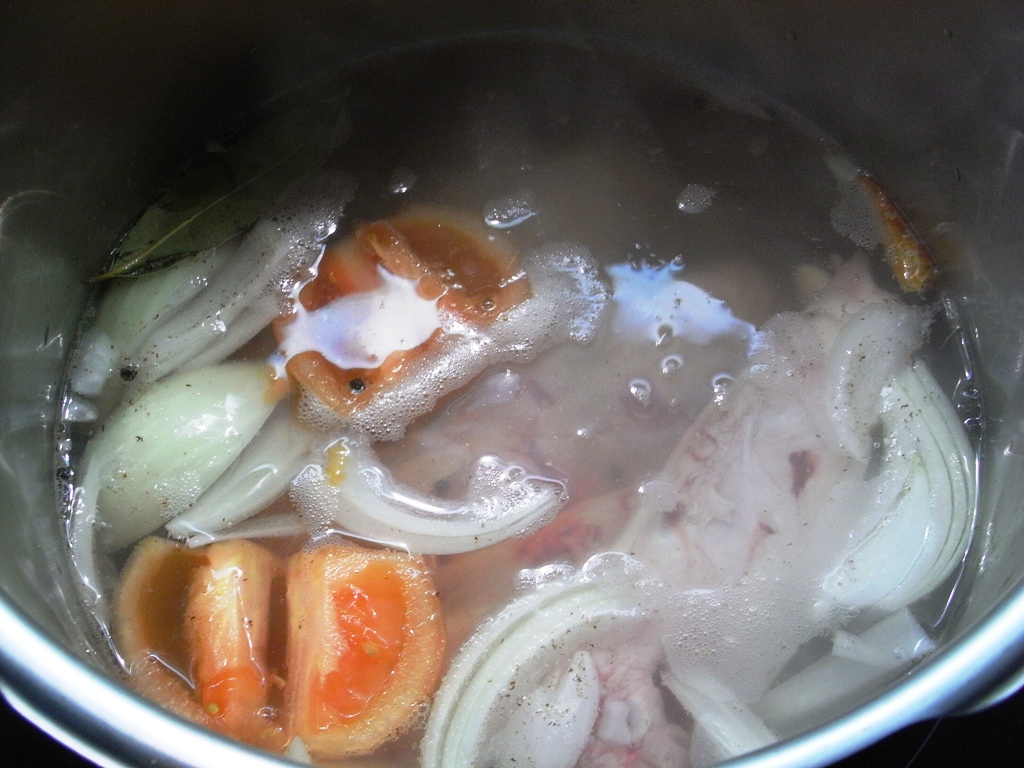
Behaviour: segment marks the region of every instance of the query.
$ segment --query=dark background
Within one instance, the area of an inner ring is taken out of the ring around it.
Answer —
[[[880,743],[838,764],[842,768],[898,768],[946,765],[954,762],[974,768],[1021,765],[1024,757],[1024,694],[1020,694],[984,713],[917,724],[897,733]],[[8,765],[44,765],[48,768],[92,768],[92,763],[79,757],[38,730],[18,715],[0,697],[0,735],[7,758],[3,762]]]

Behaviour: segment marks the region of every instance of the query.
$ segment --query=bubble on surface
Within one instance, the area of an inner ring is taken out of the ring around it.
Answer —
[[[489,201],[484,207],[484,221],[488,226],[498,229],[504,229],[513,227],[531,218],[537,214],[534,201],[534,194],[528,190],[521,190],[507,196]]]
[[[677,372],[682,369],[684,362],[683,356],[676,354],[670,354],[661,359],[660,368],[663,375],[669,376]]]
[[[688,214],[696,214],[701,213],[708,209],[712,203],[716,194],[714,190],[701,184],[687,184],[677,197],[676,204],[679,211]]]
[[[720,406],[724,403],[731,389],[735,383],[735,377],[725,373],[721,373],[713,377],[711,384],[714,395],[714,402]]]
[[[633,379],[629,384],[628,388],[630,396],[636,403],[645,408],[650,407],[652,403],[653,390],[650,382],[644,379]]]
[[[388,191],[393,195],[403,195],[408,193],[416,183],[418,179],[417,175],[410,169],[405,167],[400,167],[395,170],[389,180],[388,185]]]

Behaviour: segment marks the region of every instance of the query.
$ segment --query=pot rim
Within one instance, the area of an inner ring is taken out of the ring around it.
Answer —
[[[0,594],[0,625],[5,628],[0,644],[0,690],[15,710],[66,746],[105,768],[157,764],[174,768],[234,765],[249,768],[273,768],[294,763],[211,732],[147,701],[69,651]],[[914,722],[988,707],[1016,691],[1021,655],[1020,642],[1024,637],[1024,591],[1009,595],[971,629],[913,669],[887,691],[840,718],[799,735],[723,764],[735,768],[782,768],[822,765],[838,760]]]

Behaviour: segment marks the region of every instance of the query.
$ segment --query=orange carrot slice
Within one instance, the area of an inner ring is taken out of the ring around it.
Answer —
[[[293,736],[300,739],[313,756],[330,759],[367,754],[407,732],[421,717],[439,681],[445,656],[445,637],[436,590],[425,560],[397,551],[360,549],[332,543],[293,556],[287,570],[287,619],[276,608],[285,570],[277,556],[249,540],[230,540],[195,549],[153,536],[140,542],[126,567],[116,605],[116,638],[133,686],[151,700],[195,722],[257,746],[280,751]],[[273,646],[284,645],[287,624],[287,682]],[[276,685],[284,686],[284,696],[277,696]]]
[[[299,293],[299,300],[305,309],[312,311],[321,307],[338,297],[355,293],[373,290],[381,285],[382,280],[378,271],[379,260],[376,255],[361,238],[356,237],[330,246],[326,251],[318,267],[317,277],[303,286]]]
[[[392,352],[377,368],[339,368],[318,351],[306,351],[292,356],[286,365],[286,371],[292,386],[307,389],[337,414],[351,414],[377,394],[386,391],[405,374],[404,366],[409,357],[417,354],[418,350]]]
[[[388,270],[401,277],[419,280],[418,291],[426,299],[438,298],[441,306],[469,321],[481,324],[493,321],[497,316],[531,296],[528,282],[519,266],[516,253],[496,238],[474,219],[441,209],[417,207],[393,218],[361,227],[357,234],[377,255]]]
[[[203,709],[212,716],[223,731],[244,741],[264,745],[279,741],[275,734],[279,729],[270,719],[271,674],[267,662],[271,622],[272,595],[276,581],[283,582],[283,569],[276,556],[261,546],[246,540],[232,540],[212,544],[204,549],[206,563],[196,571],[191,584],[185,617],[187,635],[190,642],[192,679]]]
[[[301,740],[315,757],[334,759],[367,754],[407,731],[420,717],[440,678],[445,644],[436,591],[424,560],[396,551],[358,549],[342,544],[328,544],[294,555],[289,565],[288,588],[289,623],[288,684],[289,733]]]

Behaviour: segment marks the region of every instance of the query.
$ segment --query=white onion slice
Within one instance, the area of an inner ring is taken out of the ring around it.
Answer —
[[[636,641],[652,620],[643,614],[641,589],[637,586],[638,571],[625,556],[608,556],[589,561],[580,572],[536,585],[479,628],[454,659],[435,698],[421,748],[423,768],[481,765],[519,765],[519,755],[540,755],[544,745],[562,737],[565,723],[572,720],[572,749],[552,755],[552,763],[538,762],[533,765],[574,765],[584,745],[577,737],[584,726],[593,726],[591,705],[592,685],[580,652]],[[549,727],[541,713],[521,723],[525,713],[514,714],[524,692],[532,696],[574,665],[582,667],[584,674],[579,686],[568,684],[558,697],[564,709],[576,715],[554,719]],[[506,726],[514,722],[526,731],[518,744],[508,744]]]
[[[897,670],[935,650],[936,644],[925,632],[907,608],[902,608],[884,618],[870,628],[859,634],[838,630],[833,640],[833,654],[838,657],[846,658],[886,670]]]
[[[311,265],[323,251],[319,243],[333,232],[338,218],[354,193],[354,183],[346,176],[324,176],[309,182],[313,191],[296,192],[278,202],[274,210],[260,219],[242,240],[235,255],[225,267],[213,276],[209,286],[180,308],[176,314],[151,333],[128,363],[137,369],[139,384],[152,382],[188,365],[205,365],[221,361],[265,326],[262,319],[276,316],[285,297],[278,284]],[[246,313],[253,305],[257,307],[250,318]]]
[[[841,450],[860,461],[868,463],[871,453],[871,429],[877,423],[881,390],[910,362],[911,354],[920,346],[923,329],[923,319],[920,311],[895,301],[880,301],[869,304],[855,316],[845,319],[828,353],[826,391],[831,394],[830,415]]]
[[[296,513],[281,513],[250,518],[230,527],[219,529],[215,532],[203,531],[195,531],[184,536],[185,544],[190,547],[196,547],[220,541],[239,539],[258,539],[303,536],[308,535],[308,529],[302,517]]]
[[[152,532],[190,506],[229,467],[257,433],[275,406],[269,394],[272,370],[260,363],[226,363],[215,367],[186,371],[164,380],[121,405],[90,439],[83,458],[84,475],[82,487],[96,489],[95,510],[83,509],[80,518],[86,526],[92,518],[100,528],[99,537],[105,549],[112,552]]]
[[[520,468],[504,464],[492,456],[479,459],[469,484],[466,501],[452,501],[418,493],[394,481],[370,447],[364,442],[353,440],[347,443],[350,451],[342,481],[332,481],[321,466],[311,464],[294,480],[291,499],[307,518],[311,530],[326,530],[336,526],[363,538],[400,547],[421,554],[449,554],[474,550],[537,529],[551,520],[566,499],[562,482],[528,475]]]
[[[80,341],[70,371],[71,389],[79,394],[93,396],[100,394],[114,372],[126,364],[126,358],[136,353],[143,341],[158,328],[183,305],[205,288],[212,274],[233,257],[237,246],[232,242],[179,262],[164,270],[136,277],[119,279],[110,286],[100,302],[95,319]]]
[[[831,653],[817,660],[772,688],[753,708],[774,729],[783,736],[798,732],[842,714],[901,673],[906,666],[934,650],[936,646],[905,607],[886,617],[859,635],[841,631],[836,633]]]
[[[322,440],[296,423],[287,404],[281,404],[230,468],[211,485],[191,507],[166,524],[166,530],[172,537],[186,539],[192,545],[211,540],[211,535],[237,524],[253,516],[286,492],[292,480],[313,457],[316,444]]]
[[[899,484],[890,507],[824,580],[824,593],[841,603],[852,606],[871,606],[891,611],[915,601],[937,587],[961,561],[972,530],[975,501],[975,481],[971,447],[958,416],[924,364],[919,362],[901,372],[882,393],[882,419],[888,447],[882,468],[882,480]]]
[[[694,719],[695,725],[691,741],[690,761],[693,768],[705,768],[733,757],[751,752],[774,743],[778,738],[750,708],[738,700],[732,692],[704,670],[692,669],[681,675],[666,671],[662,681]]]
[[[595,661],[589,652],[581,650],[573,654],[565,671],[555,670],[547,682],[530,691],[517,692],[517,703],[496,734],[488,740],[484,764],[491,766],[525,766],[532,768],[573,768],[587,743],[599,715],[601,686]]]

